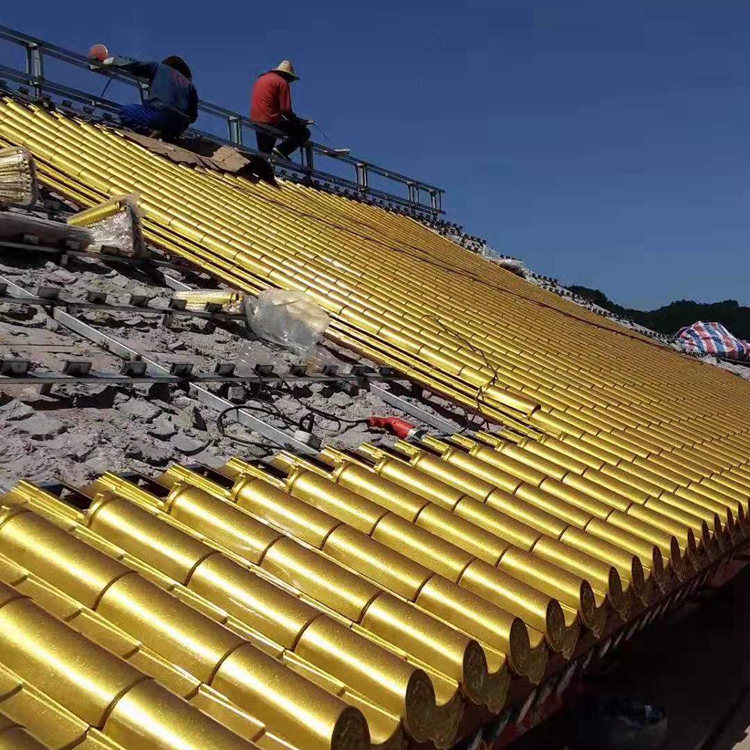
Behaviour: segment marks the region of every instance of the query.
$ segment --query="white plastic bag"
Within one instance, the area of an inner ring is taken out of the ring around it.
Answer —
[[[248,305],[246,309],[249,324],[256,335],[279,344],[301,356],[308,355],[321,339],[330,322],[330,318],[320,306],[308,295],[302,292],[276,289],[269,289],[259,295],[253,309]]]

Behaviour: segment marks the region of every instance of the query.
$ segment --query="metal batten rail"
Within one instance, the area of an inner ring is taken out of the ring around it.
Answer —
[[[175,365],[167,367],[147,357],[120,340],[102,332],[63,309],[65,307],[75,308],[75,304],[66,302],[58,307],[47,303],[58,301],[40,298],[7,278],[0,276],[0,284],[5,300],[18,304],[40,305],[46,308],[54,319],[69,329],[124,360],[126,365],[120,374],[86,372],[79,375],[29,372],[29,363],[24,360],[9,360],[5,369],[0,359],[0,385],[27,384],[45,385],[78,383],[105,384],[147,382],[173,384],[186,384],[194,391],[201,402],[219,411],[236,408],[236,420],[283,447],[293,447],[304,454],[313,455],[315,451],[289,434],[259,419],[247,411],[203,387],[203,384],[246,384],[282,382],[355,383],[365,386],[383,401],[419,420],[442,433],[453,433],[454,425],[377,384],[404,379],[402,375],[388,367],[381,367],[376,370],[367,366],[344,366],[329,373],[313,374],[292,372],[282,375],[274,373],[237,376],[229,363],[218,363],[213,374],[193,375],[191,366],[187,372],[175,371]],[[131,370],[136,362],[146,366],[137,373]],[[170,314],[170,310],[160,311],[150,310]],[[140,314],[144,308],[135,308]],[[103,305],[110,309],[116,306]]]
[[[100,302],[40,297],[22,298],[6,295],[0,282],[0,304],[34,306],[46,308],[57,307],[65,309],[81,309],[96,310],[111,313],[183,317],[191,317],[211,320],[215,322],[241,322],[247,320],[243,314],[228,313],[204,310],[200,311],[177,307],[159,308],[149,307],[146,299],[142,305],[131,304],[127,305],[122,305]],[[182,300],[172,300],[176,303]]]
[[[283,169],[310,179],[316,179],[356,193],[360,196],[382,200],[436,218],[442,213],[443,189],[347,154],[340,153],[324,145],[311,141],[301,149],[302,164],[283,161],[279,162]],[[0,25],[0,40],[23,47],[26,57],[24,70],[0,65],[0,76],[31,87],[35,98],[40,99],[47,95],[56,95],[110,112],[115,112],[120,108],[117,103],[62,84],[45,76],[45,56],[84,70],[92,70],[90,62],[85,56]],[[192,132],[215,141],[253,151],[244,144],[244,129],[266,132],[276,132],[271,128],[255,124],[248,118],[234,111],[201,100],[198,111],[225,121],[227,129],[227,139],[194,128]],[[356,178],[352,180],[315,169],[315,160],[318,155],[352,166]],[[372,174],[407,188],[407,198],[369,186],[369,179]],[[126,72],[118,70],[101,70],[101,74],[138,89],[142,97],[146,89],[145,85]],[[423,202],[423,195],[427,196],[428,202]]]
[[[79,384],[86,383],[95,385],[114,384],[155,383],[178,384],[195,383],[261,385],[278,385],[282,383],[308,384],[358,383],[366,386],[373,381],[390,381],[402,379],[400,375],[383,375],[375,371],[359,374],[343,372],[329,375],[321,374],[308,374],[300,375],[274,372],[268,375],[253,374],[239,375],[222,373],[224,368],[228,372],[234,372],[232,363],[218,363],[214,374],[193,374],[193,363],[174,363],[169,370],[170,374],[155,375],[147,373],[146,363],[141,360],[141,368],[133,370],[134,362],[126,362],[122,372],[96,371],[91,368],[91,360],[68,360],[63,372],[30,370],[31,362],[21,359],[0,359],[0,386],[7,385]]]
[[[261,420],[243,408],[219,396],[198,383],[190,382],[189,387],[201,402],[218,411],[233,410],[238,422],[280,445],[293,448],[307,455],[315,454],[314,450],[285,431],[277,428]],[[155,360],[144,355],[118,339],[102,332],[85,322],[59,308],[52,308],[52,317],[62,325],[113,354],[127,361],[143,361],[155,376],[172,376],[170,369]],[[34,298],[31,293],[8,279],[0,278],[0,282],[7,284],[8,291],[15,297]]]
[[[153,270],[159,272],[164,276],[167,286],[177,291],[192,291],[192,287],[167,274],[165,269],[173,269],[181,273],[196,273],[196,269],[180,259],[167,260],[157,255],[150,257],[135,257],[109,252],[106,247],[100,252],[94,252],[86,250],[73,250],[66,247],[58,247],[39,245],[28,242],[9,242],[0,240],[0,250],[19,250],[30,253],[41,253],[56,256],[55,261],[64,267],[70,258],[84,258],[100,260],[105,263],[116,264],[125,264],[131,267],[148,267]]]

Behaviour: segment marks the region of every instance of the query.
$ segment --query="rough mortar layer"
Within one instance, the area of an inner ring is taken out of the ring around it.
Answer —
[[[80,385],[55,386],[50,395],[42,395],[38,386],[0,386],[0,485],[8,487],[22,477],[34,481],[62,480],[72,484],[84,484],[106,471],[157,471],[176,461],[220,465],[229,456],[260,457],[278,449],[227,417],[227,436],[259,443],[260,447],[244,445],[220,434],[216,424],[217,412],[204,406],[185,389],[160,385]],[[281,373],[300,358],[278,347],[254,338],[243,325],[211,326],[199,318],[176,317],[168,328],[162,316],[85,311],[78,311],[78,317],[162,363],[194,362],[196,372],[212,372],[216,362],[237,362],[242,352],[247,368],[256,363],[272,363]],[[3,251],[0,255],[0,274],[32,292],[39,286],[59,287],[63,298],[85,300],[88,291],[104,292],[111,303],[128,304],[131,293],[166,298],[172,294],[159,271],[89,258],[71,258],[67,267],[58,266],[42,253]],[[0,358],[29,358],[38,369],[60,372],[66,360],[83,358],[92,362],[93,371],[119,372],[122,360],[59,325],[41,308],[0,304]],[[365,390],[320,384],[294,386],[302,402],[350,420],[396,415],[419,424]],[[341,423],[316,417],[315,432],[328,444],[352,449],[366,441],[389,442],[391,438],[362,424]],[[459,430],[464,424],[463,414],[448,402],[435,398],[427,403],[419,392],[401,394],[426,410],[453,421]],[[289,419],[298,420],[308,412],[291,394],[276,396],[274,406]],[[240,385],[223,394],[234,403],[257,405],[253,392]],[[352,361],[347,353],[327,346],[322,355],[343,361]],[[273,413],[262,418],[278,427],[285,427],[285,421]],[[196,279],[201,286],[212,287],[210,278]],[[180,279],[179,272],[169,268],[168,273]]]

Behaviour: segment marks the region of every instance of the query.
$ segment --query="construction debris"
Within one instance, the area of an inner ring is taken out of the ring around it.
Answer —
[[[189,149],[128,131],[124,136],[145,148],[174,162],[180,164],[234,174],[253,181],[259,180],[274,186],[277,185],[273,169],[269,162],[263,156],[243,151],[200,136],[193,136],[183,139],[189,141]]]
[[[216,426],[217,412],[169,385],[106,385],[56,385],[48,396],[31,385],[0,386],[0,484],[7,485],[23,477],[38,480],[51,479],[50,466],[58,477],[72,483],[88,482],[108,469],[150,471],[186,457],[211,465],[220,464],[228,455],[264,456],[273,446],[228,416],[224,436]],[[146,354],[155,355],[168,365],[194,364],[194,372],[212,372],[217,362],[238,362],[241,350],[250,351],[254,363],[273,363],[279,372],[287,372],[302,360],[281,347],[256,338],[237,322],[220,323],[210,332],[201,318],[177,317],[166,327],[162,316],[93,309],[77,309],[78,316]],[[130,265],[98,255],[70,258],[66,269],[20,249],[0,254],[0,274],[21,286],[58,288],[67,300],[85,303],[92,293],[105,296],[107,302],[128,304],[134,296],[145,297],[168,310],[164,278],[157,266]],[[61,327],[43,308],[0,303],[0,358],[15,357],[31,360],[31,374],[44,370],[60,372],[70,360],[84,359],[92,364],[92,372],[118,372],[122,360]],[[400,415],[399,411],[354,383],[348,396],[336,384],[290,383],[290,388],[274,397],[274,404],[286,420],[298,421],[308,413],[307,407],[325,410],[335,417],[364,420],[373,414]],[[354,448],[365,440],[389,441],[380,430],[369,430],[364,423],[352,424],[317,418],[315,426],[328,444]],[[239,404],[254,403],[254,387],[234,385],[223,395]],[[433,405],[404,394],[404,398],[437,415],[444,408],[437,399]],[[286,430],[289,424],[268,406],[270,412],[263,417],[275,426]],[[233,290],[201,290],[209,298],[233,296]],[[54,423],[35,421],[21,429],[23,422],[38,414],[54,419]],[[341,353],[334,349],[327,356],[342,364]]]
[[[89,228],[93,241],[90,250],[97,251],[116,249],[121,255],[128,257],[143,257],[146,253],[136,195],[116,196],[103,203],[74,215],[67,220],[68,225]]]

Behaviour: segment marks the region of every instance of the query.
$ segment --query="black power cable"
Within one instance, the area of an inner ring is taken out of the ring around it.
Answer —
[[[341,431],[342,425],[347,424],[353,425],[366,423],[368,419],[346,419],[326,410],[305,403],[294,391],[290,384],[283,377],[280,381],[286,390],[277,387],[273,387],[262,381],[256,384],[257,390],[250,399],[260,401],[264,395],[271,400],[262,404],[247,404],[232,406],[220,412],[217,418],[217,428],[223,437],[239,444],[251,447],[267,448],[266,445],[230,435],[226,431],[225,418],[227,414],[245,410],[277,419],[290,429],[298,429],[313,434],[316,426],[314,417],[336,423],[335,431]],[[307,412],[298,419],[294,419],[285,414],[275,403],[275,399],[285,391],[302,406]],[[325,427],[319,428],[328,431]]]
[[[218,415],[216,424],[221,436],[240,445],[265,449],[269,447],[267,444],[249,440],[227,434],[224,423],[224,417],[229,413],[243,409],[248,409],[248,405],[239,405],[226,408]]]
[[[286,392],[311,414],[338,424],[339,431],[344,423],[354,425],[367,423],[367,418],[351,419],[344,418],[337,415],[332,412],[305,403],[294,391],[290,384],[283,378],[279,378],[286,390]]]
[[[217,428],[223,437],[239,444],[252,447],[267,448],[266,445],[227,434],[224,421],[227,414],[244,410],[256,413],[268,417],[275,417],[283,422],[287,427],[291,426],[291,420],[279,410],[272,401],[268,405],[254,404],[244,404],[229,407],[220,412],[217,418]],[[260,401],[264,394],[268,389],[266,383],[261,380],[253,385],[257,389],[253,394],[249,396],[250,400],[255,400]]]
[[[480,421],[480,426],[485,429],[489,429],[489,422],[481,413],[481,406],[479,402],[479,398],[484,396],[487,389],[491,386],[498,386],[499,373],[499,369],[491,365],[484,351],[476,347],[464,336],[456,331],[449,329],[444,322],[434,315],[428,315],[424,317],[434,320],[446,334],[455,338],[471,351],[482,359],[484,364],[493,374],[490,380],[478,389],[475,401],[477,407],[478,413],[470,416],[468,409],[462,406],[465,417],[465,424],[457,434],[462,434],[475,426],[474,417],[478,417]]]

